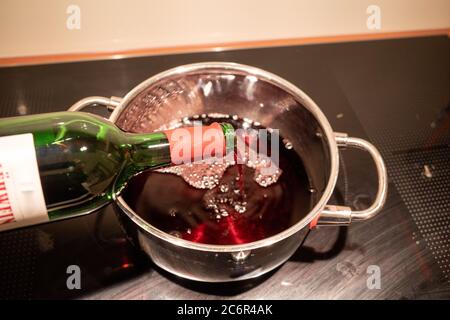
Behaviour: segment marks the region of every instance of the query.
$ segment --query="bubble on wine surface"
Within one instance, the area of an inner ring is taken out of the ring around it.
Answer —
[[[218,159],[211,162],[211,160],[207,161],[201,161],[193,163],[180,165],[158,169],[157,171],[161,173],[169,173],[177,175],[183,178],[187,183],[193,187],[200,189],[211,189],[215,187],[219,184],[220,179],[227,168],[228,167],[226,163],[219,159]]]

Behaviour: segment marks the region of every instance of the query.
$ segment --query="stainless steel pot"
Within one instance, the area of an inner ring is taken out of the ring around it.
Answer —
[[[309,178],[316,190],[314,204],[311,210],[304,218],[288,229],[271,237],[251,243],[236,245],[211,245],[190,242],[170,235],[154,227],[138,216],[120,196],[116,199],[119,216],[127,233],[133,241],[141,247],[158,266],[181,277],[200,281],[221,282],[247,279],[259,276],[275,268],[287,260],[298,248],[301,240],[311,226],[347,225],[352,222],[370,219],[380,211],[386,200],[387,188],[386,168],[380,154],[373,145],[362,139],[350,137],[343,133],[334,132],[325,116],[311,98],[293,84],[269,72],[252,67],[233,63],[208,62],[181,66],[158,74],[141,83],[122,98],[87,97],[74,105],[69,109],[75,112],[93,104],[102,105],[113,111],[109,119],[124,130],[131,132],[151,132],[175,119],[202,114],[218,113],[235,115],[259,122],[262,126],[279,129],[282,136],[290,140],[294,149],[302,158]],[[339,147],[355,147],[369,152],[375,163],[378,176],[378,191],[372,205],[364,211],[356,211],[348,207],[327,205],[335,186],[338,175]]]

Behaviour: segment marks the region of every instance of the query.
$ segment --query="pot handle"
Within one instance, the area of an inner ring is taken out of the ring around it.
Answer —
[[[369,152],[375,163],[378,177],[378,190],[374,201],[370,207],[362,211],[353,210],[349,207],[342,206],[328,205],[325,208],[315,220],[311,223],[310,227],[319,226],[328,226],[332,225],[336,226],[343,225],[347,225],[354,221],[360,221],[372,218],[380,212],[386,201],[388,184],[386,167],[382,158],[379,152],[372,144],[365,140],[359,138],[349,137],[344,133],[335,133],[335,137],[338,147],[354,147]]]
[[[68,111],[80,111],[88,106],[97,105],[103,106],[107,108],[107,110],[112,111],[119,105],[122,99],[123,98],[113,96],[109,98],[98,96],[90,96],[92,97],[87,97],[78,101],[69,108]]]

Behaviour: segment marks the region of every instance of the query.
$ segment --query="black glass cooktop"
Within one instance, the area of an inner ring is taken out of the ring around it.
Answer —
[[[335,130],[371,140],[383,153],[389,172],[389,196],[383,211],[373,220],[353,224],[349,227],[330,227],[312,230],[301,248],[283,266],[256,280],[218,285],[182,280],[158,268],[126,240],[120,228],[112,206],[88,216],[0,234],[0,299],[62,298],[143,299],[247,298],[261,299],[372,298],[412,299],[419,298],[450,298],[450,42],[447,36],[408,39],[269,48],[208,53],[183,54],[100,61],[17,67],[0,69],[0,117],[65,110],[81,98],[93,95],[122,96],[143,80],[159,72],[178,65],[204,61],[231,61],[260,67],[281,76],[294,83],[314,99],[324,112]],[[340,175],[333,202],[359,208],[367,207],[374,195],[376,182],[373,164],[367,155],[359,151],[350,150],[341,152]],[[66,284],[69,265],[78,265],[81,271],[81,289],[69,290]],[[380,273],[380,289],[367,285],[373,265]]]

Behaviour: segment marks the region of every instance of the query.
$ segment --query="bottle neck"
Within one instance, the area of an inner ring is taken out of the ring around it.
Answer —
[[[169,142],[166,136],[163,132],[156,132],[158,133],[142,134],[126,134],[122,139],[121,147],[123,148],[127,160],[123,164],[122,169],[115,183],[113,193],[120,193],[126,185],[130,178],[143,171],[160,167],[171,165],[170,149]]]
[[[147,169],[152,169],[194,161],[213,156],[224,157],[234,146],[235,134],[234,129],[231,125],[224,123],[214,123],[210,125],[202,127],[190,127],[146,134],[126,134],[122,145],[126,150],[128,162],[126,164],[120,180],[125,184],[128,179],[134,175]],[[212,150],[212,152],[202,152]]]
[[[147,169],[171,165],[170,145],[166,135],[162,132],[155,132],[157,133],[143,134],[127,134],[127,141],[126,145],[129,153],[130,164],[135,170],[140,171]]]

